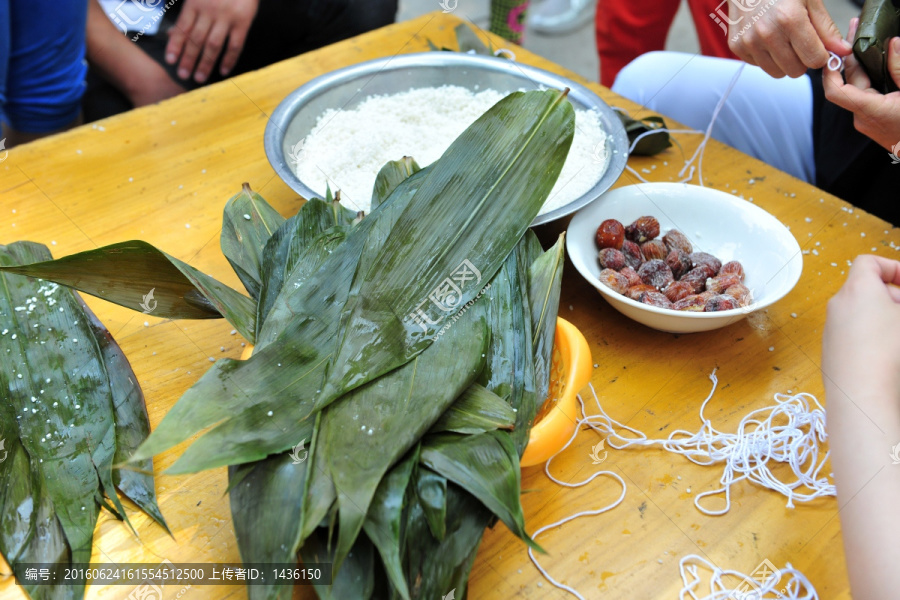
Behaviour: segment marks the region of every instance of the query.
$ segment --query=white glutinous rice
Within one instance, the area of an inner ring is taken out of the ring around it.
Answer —
[[[324,198],[327,183],[333,191],[340,189],[342,204],[353,210],[369,212],[373,187],[378,171],[387,162],[411,155],[421,167],[433,163],[466,128],[506,94],[490,89],[474,92],[459,86],[415,88],[396,94],[370,96],[352,110],[327,110],[319,116],[315,126],[301,144],[289,139],[292,146],[301,149],[289,160],[297,176]],[[576,125],[573,143],[562,171],[540,215],[567,204],[590,190],[606,171],[609,160],[608,138],[595,111],[576,110]]]

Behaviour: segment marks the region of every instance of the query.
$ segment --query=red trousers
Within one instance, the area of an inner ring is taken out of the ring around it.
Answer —
[[[643,53],[665,49],[666,38],[680,4],[681,0],[598,0],[595,22],[596,40],[600,63],[600,84],[611,87],[619,70]],[[710,15],[720,9],[724,14],[728,14],[727,0],[687,0],[690,8],[703,55],[731,58],[736,58],[728,47],[728,37],[720,25]]]

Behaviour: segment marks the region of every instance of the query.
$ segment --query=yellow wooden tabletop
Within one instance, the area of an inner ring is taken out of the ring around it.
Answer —
[[[11,150],[0,166],[0,244],[25,239],[45,243],[57,257],[124,240],[143,239],[240,290],[240,284],[218,247],[223,204],[246,181],[284,215],[294,214],[303,202],[275,174],[265,157],[262,140],[268,116],[288,93],[320,74],[368,59],[426,50],[426,40],[454,47],[455,16],[436,13],[398,24],[166,101]],[[900,236],[889,224],[720,143],[710,142],[704,162],[705,185],[748,198],[786,223],[807,253],[802,277],[792,293],[757,317],[708,333],[675,336],[648,329],[619,315],[570,267],[565,272],[560,314],[585,332],[597,366],[591,381],[609,415],[660,438],[677,428],[697,430],[699,405],[709,392],[708,374],[717,367],[720,386],[707,411],[720,430],[732,431],[747,411],[770,404],[775,392],[804,391],[822,398],[820,343],[827,300],[843,282],[849,260],[866,251],[896,257]],[[679,558],[696,553],[723,567],[750,573],[765,558],[779,567],[789,562],[809,576],[823,599],[849,598],[836,499],[826,498],[788,510],[781,495],[743,482],[734,487],[732,511],[722,517],[703,516],[693,505],[693,495],[717,488],[721,468],[699,466],[658,449],[612,451],[599,468],[588,455],[600,436],[588,430],[553,464],[554,475],[565,481],[580,481],[601,467],[619,473],[629,486],[623,504],[604,515],[584,518],[541,535],[544,568],[588,598],[647,599],[679,597]],[[156,475],[160,506],[174,533],[174,540],[137,510],[128,510],[140,540],[107,514],[101,516],[95,539],[93,562],[239,562],[227,497],[225,468],[189,476]],[[85,297],[125,350],[143,387],[153,427],[210,365],[209,358],[240,356],[242,341],[225,321],[167,321]],[[551,587],[529,562],[525,546],[500,524],[486,533],[470,578],[469,598],[565,598],[569,595]],[[537,467],[523,473],[523,504],[529,532],[577,511],[601,507],[618,497],[621,488],[606,477],[574,490],[557,486]],[[674,181],[684,156],[673,147],[654,158],[632,158],[629,164],[653,181]],[[165,598],[245,598],[244,587],[196,587],[165,590]],[[518,47],[517,60],[585,82],[572,73]],[[132,590],[124,587],[91,588],[88,598],[125,598]],[[636,110],[636,106],[594,83],[588,85],[610,104]],[[157,473],[168,467],[187,446],[181,445],[155,459]],[[19,597],[19,590],[8,580],[0,582],[0,596]],[[688,157],[700,136],[678,136]],[[617,185],[636,183],[627,172]],[[296,591],[296,597],[314,597],[309,589]]]

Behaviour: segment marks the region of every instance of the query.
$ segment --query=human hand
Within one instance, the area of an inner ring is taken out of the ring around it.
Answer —
[[[844,59],[844,72],[846,83],[840,72],[827,70],[823,73],[825,97],[831,102],[853,113],[854,117],[854,127],[861,133],[872,139],[885,148],[892,151],[900,142],[900,92],[885,94],[871,87],[870,79],[852,54]],[[900,86],[900,38],[895,37],[889,41],[887,56],[888,72],[895,82]],[[852,19],[847,39],[853,39],[858,23],[858,19]]]
[[[149,61],[146,70],[141,71],[139,76],[134,77],[127,88],[126,95],[135,107],[152,104],[180,94],[186,91],[183,87],[170,77],[168,73],[157,63]]]
[[[824,377],[846,393],[864,397],[872,393],[896,394],[900,387],[900,288],[894,287],[900,284],[900,262],[873,255],[861,255],[856,258],[844,285],[828,302],[826,323],[823,338],[823,355],[822,368]]]
[[[772,77],[780,78],[786,75],[794,78],[802,76],[808,68],[823,68],[829,59],[829,51],[843,57],[852,53],[852,46],[844,40],[824,6],[822,0],[780,0],[760,6],[763,0],[730,0],[729,5],[730,26],[729,31],[729,48],[740,58],[750,64],[759,66]]]
[[[241,53],[250,27],[256,15],[259,0],[185,0],[185,4],[174,26],[170,32],[165,57],[167,64],[179,62],[178,77],[185,80],[193,74],[194,80],[199,83],[205,82],[220,54],[224,51],[220,65],[220,72],[224,77],[233,69]]]

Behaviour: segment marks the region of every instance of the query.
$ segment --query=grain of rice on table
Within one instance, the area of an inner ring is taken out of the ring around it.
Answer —
[[[352,110],[329,109],[319,116],[316,124],[300,146],[299,161],[292,166],[300,180],[324,197],[327,183],[334,190],[341,190],[342,203],[349,208],[369,212],[372,190],[378,171],[387,162],[411,155],[423,167],[434,162],[465,129],[506,94],[490,89],[474,91],[458,86],[445,85],[440,87],[415,88],[396,94],[370,96]],[[597,112],[577,109],[574,139],[562,172],[540,214],[544,214],[569,203],[590,190],[606,171],[609,160],[608,135],[603,129]],[[292,147],[299,140],[290,140]]]

